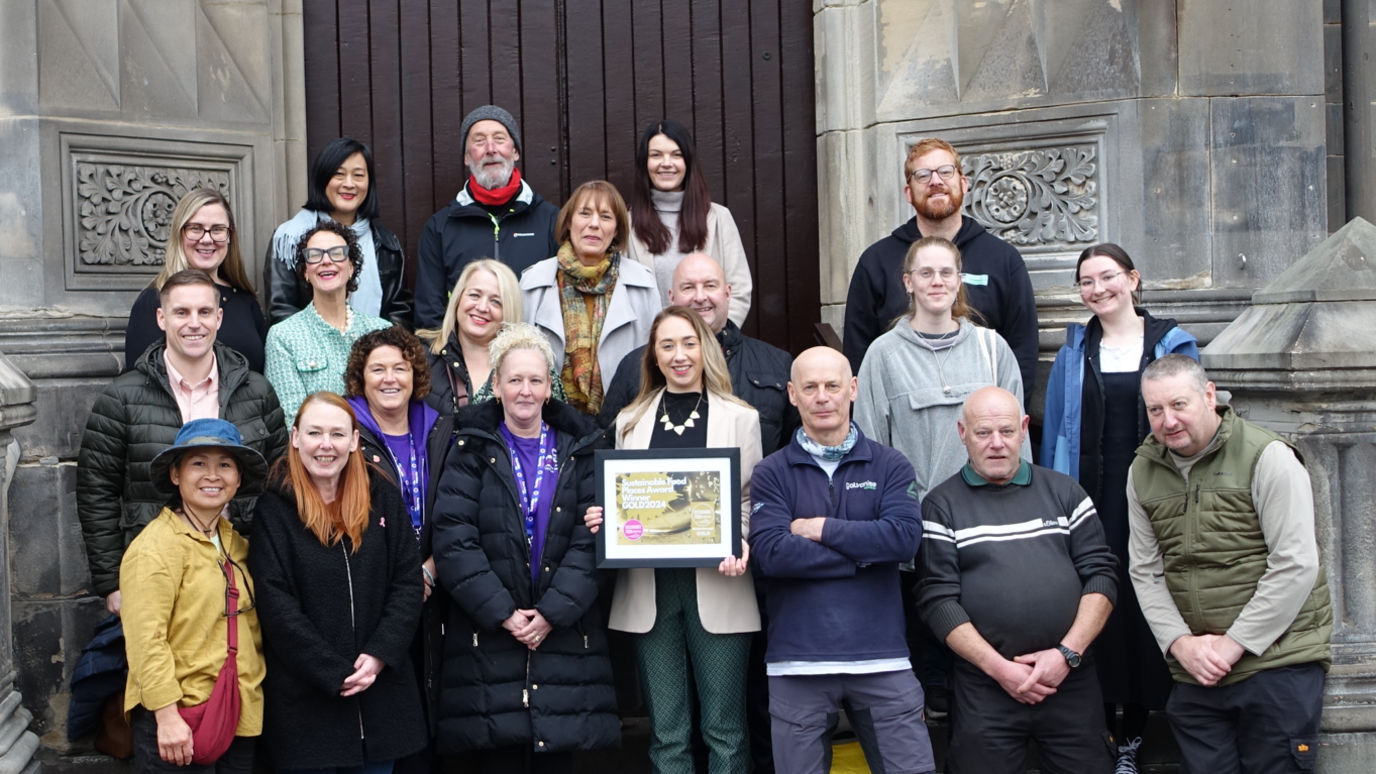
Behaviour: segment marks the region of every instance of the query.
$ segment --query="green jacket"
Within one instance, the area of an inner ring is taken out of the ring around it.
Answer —
[[[96,398],[85,427],[78,459],[76,499],[92,580],[92,591],[103,597],[119,589],[119,570],[125,549],[143,527],[155,519],[170,498],[156,490],[149,476],[150,464],[157,453],[174,443],[183,420],[170,386],[164,360],[165,342],[150,347],[131,370],[115,378]],[[219,416],[237,426],[244,444],[258,450],[271,464],[287,450],[288,435],[276,394],[263,376],[250,370],[244,356],[217,341],[214,351],[219,371]],[[230,505],[231,521],[242,534],[248,534],[257,493],[244,486]]]
[[[1225,634],[1254,595],[1267,566],[1269,552],[1252,499],[1252,477],[1263,450],[1275,440],[1290,443],[1275,433],[1238,418],[1229,406],[1218,408],[1222,421],[1218,431],[1219,448],[1194,464],[1187,483],[1169,456],[1169,452],[1153,435],[1139,448],[1131,470],[1136,493],[1162,549],[1166,584],[1181,614],[1193,635]],[[1237,683],[1263,670],[1318,661],[1327,669],[1331,662],[1330,640],[1333,618],[1325,571],[1321,566],[1315,585],[1288,630],[1259,656],[1246,652],[1219,685]],[[1176,681],[1198,683],[1178,662],[1170,662]]]

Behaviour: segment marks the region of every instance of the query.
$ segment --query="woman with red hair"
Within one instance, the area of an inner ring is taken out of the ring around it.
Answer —
[[[306,397],[293,422],[290,451],[273,466],[266,491],[257,502],[249,564],[257,584],[259,616],[265,636],[266,663],[264,737],[274,767],[280,770],[366,774],[390,774],[394,762],[426,746],[425,720],[408,650],[421,616],[423,586],[416,539],[408,512],[395,486],[375,468],[368,466],[359,451],[359,425],[351,406],[336,393],[318,392]]]

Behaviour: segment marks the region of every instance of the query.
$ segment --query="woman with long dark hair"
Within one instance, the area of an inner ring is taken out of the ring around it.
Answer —
[[[308,181],[308,198],[302,210],[275,230],[264,269],[268,288],[268,314],[271,324],[276,324],[303,309],[312,298],[311,290],[296,270],[297,255],[296,246],[301,237],[321,220],[330,219],[353,230],[363,258],[353,301],[359,311],[411,328],[413,297],[405,282],[405,257],[397,237],[377,221],[381,213],[380,196],[377,192],[372,152],[366,144],[349,137],[341,137],[327,144],[317,155],[311,165]]]
[[[367,465],[359,449],[359,426],[351,406],[337,394],[322,392],[309,395],[296,415],[289,452],[272,467],[267,490],[257,502],[249,567],[258,584],[258,610],[264,633],[266,662],[264,736],[273,765],[279,770],[365,774],[390,774],[395,761],[420,751],[426,744],[425,720],[409,652],[421,615],[424,582],[410,518],[396,487],[380,471]]]
[[[630,213],[633,231],[627,255],[654,271],[661,300],[671,288],[674,270],[679,262],[690,253],[705,253],[722,265],[731,289],[730,320],[739,326],[744,323],[750,309],[753,285],[750,270],[739,231],[728,209],[711,201],[707,182],[697,163],[695,145],[689,131],[679,123],[666,119],[649,125],[641,137],[636,154],[636,172],[630,200]]]
[[[1083,250],[1077,262],[1074,279],[1082,302],[1093,315],[1087,324],[1068,324],[1065,343],[1057,354],[1047,385],[1041,463],[1076,479],[1094,502],[1108,542],[1119,562],[1119,590],[1114,612],[1093,645],[1110,730],[1121,742],[1119,759],[1129,758],[1133,764],[1151,709],[1163,709],[1174,682],[1143,614],[1129,575],[1127,477],[1138,447],[1152,433],[1140,389],[1141,371],[1152,362],[1173,352],[1199,360],[1196,339],[1169,319],[1156,319],[1140,306],[1141,275],[1124,249],[1106,242]],[[1118,705],[1122,706],[1121,729],[1114,729]]]
[[[215,340],[236,350],[247,359],[250,370],[262,374],[265,366],[264,349],[268,326],[243,263],[234,217],[227,197],[216,189],[198,187],[184,195],[174,209],[162,269],[150,285],[141,292],[131,308],[125,340],[125,371],[132,370],[140,357],[151,344],[164,341],[165,333],[157,322],[157,311],[160,306],[159,293],[169,277],[184,269],[200,269],[216,283],[224,316]]]

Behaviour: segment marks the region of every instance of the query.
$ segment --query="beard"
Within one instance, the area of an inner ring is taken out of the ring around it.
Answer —
[[[920,200],[913,203],[917,212],[929,220],[943,220],[959,212],[963,202],[963,191],[960,185],[949,187],[943,192],[947,194],[945,203],[935,203],[930,201],[930,194]]]
[[[490,154],[476,163],[469,159],[467,165],[472,179],[484,189],[492,190],[506,186],[510,180],[515,163],[514,159],[508,158],[504,159],[496,154]],[[484,163],[495,160],[501,162],[498,166],[489,167]]]

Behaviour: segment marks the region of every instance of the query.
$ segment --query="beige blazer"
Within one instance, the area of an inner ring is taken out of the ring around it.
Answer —
[[[705,630],[715,634],[758,632],[761,626],[752,577],[749,571],[738,577],[725,577],[714,567],[696,568],[696,581],[699,617]],[[741,460],[741,525],[743,537],[748,535],[750,510],[750,482],[753,469],[762,457],[758,414],[754,409],[708,394],[707,447],[712,448],[739,448]],[[655,573],[651,567],[619,570],[608,625],[610,629],[635,633],[649,632],[656,621],[656,598]],[[658,414],[653,409],[647,411],[631,430],[624,443],[618,443],[618,448],[647,449]],[[631,415],[624,410],[617,418],[616,438],[620,438]],[[652,405],[657,408],[662,391],[655,395]]]

